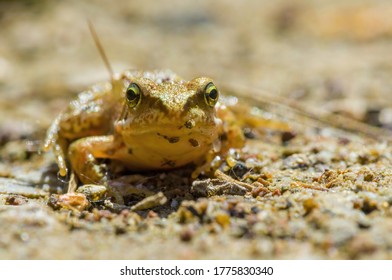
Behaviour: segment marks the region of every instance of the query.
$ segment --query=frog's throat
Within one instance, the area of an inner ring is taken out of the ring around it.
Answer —
[[[202,137],[214,137],[215,134],[217,134],[217,130],[216,126],[207,125],[201,126],[199,125],[190,129],[186,128],[185,126],[173,125],[169,125],[165,124],[167,125],[141,126],[134,128],[129,128],[119,131],[121,135],[128,136],[137,136],[141,137],[144,135],[155,135],[160,136],[164,138],[172,138],[186,136],[195,135],[199,135]]]
[[[202,135],[209,136],[216,133],[222,123],[220,119],[214,117],[207,121],[205,120],[201,122],[188,121],[182,123],[176,120],[171,122],[163,122],[142,124],[138,122],[122,121],[117,122],[115,126],[116,132],[122,135],[134,136],[138,135],[149,134],[157,133],[165,135],[183,135],[198,134]]]

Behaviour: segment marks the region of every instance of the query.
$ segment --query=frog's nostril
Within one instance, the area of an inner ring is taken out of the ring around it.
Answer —
[[[195,121],[193,120],[189,120],[185,122],[185,127],[189,129],[192,129],[195,125]]]

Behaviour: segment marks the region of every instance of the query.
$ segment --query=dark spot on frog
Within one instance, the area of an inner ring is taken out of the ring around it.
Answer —
[[[175,161],[170,160],[166,159],[164,159],[161,165],[162,167],[167,166],[171,167],[175,167],[176,165]]]
[[[128,148],[128,154],[133,154],[133,149],[132,148]]]
[[[175,137],[171,137],[164,135],[163,135],[159,133],[157,133],[157,135],[162,137],[168,141],[170,143],[175,143],[179,142],[180,138],[181,137],[173,136]]]
[[[191,138],[190,137],[189,142],[191,145],[191,146],[196,147],[200,146],[199,145],[199,142],[195,139]]]
[[[194,121],[190,120],[189,120],[185,122],[185,127],[189,129],[192,129],[195,125]]]
[[[176,143],[181,139],[178,137],[170,137],[172,138],[168,138],[169,143]]]

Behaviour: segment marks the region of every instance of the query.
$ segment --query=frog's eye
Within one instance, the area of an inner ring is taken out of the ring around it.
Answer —
[[[131,83],[128,87],[126,91],[126,96],[128,104],[131,108],[135,107],[140,103],[141,97],[141,91],[139,87],[136,83]]]
[[[205,93],[204,98],[205,96],[205,101],[210,107],[214,107],[218,100],[219,94],[219,93],[216,87],[213,83],[214,82],[211,82],[207,84],[205,88]]]

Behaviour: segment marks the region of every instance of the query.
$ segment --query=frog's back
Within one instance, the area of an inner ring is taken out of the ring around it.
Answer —
[[[178,82],[183,80],[182,78],[172,71],[167,69],[163,70],[144,71],[136,70],[128,70],[123,72],[122,74],[122,78],[125,79],[132,80],[132,78],[136,78],[137,79],[141,78],[145,78],[153,81],[154,83],[159,84],[169,82]]]

